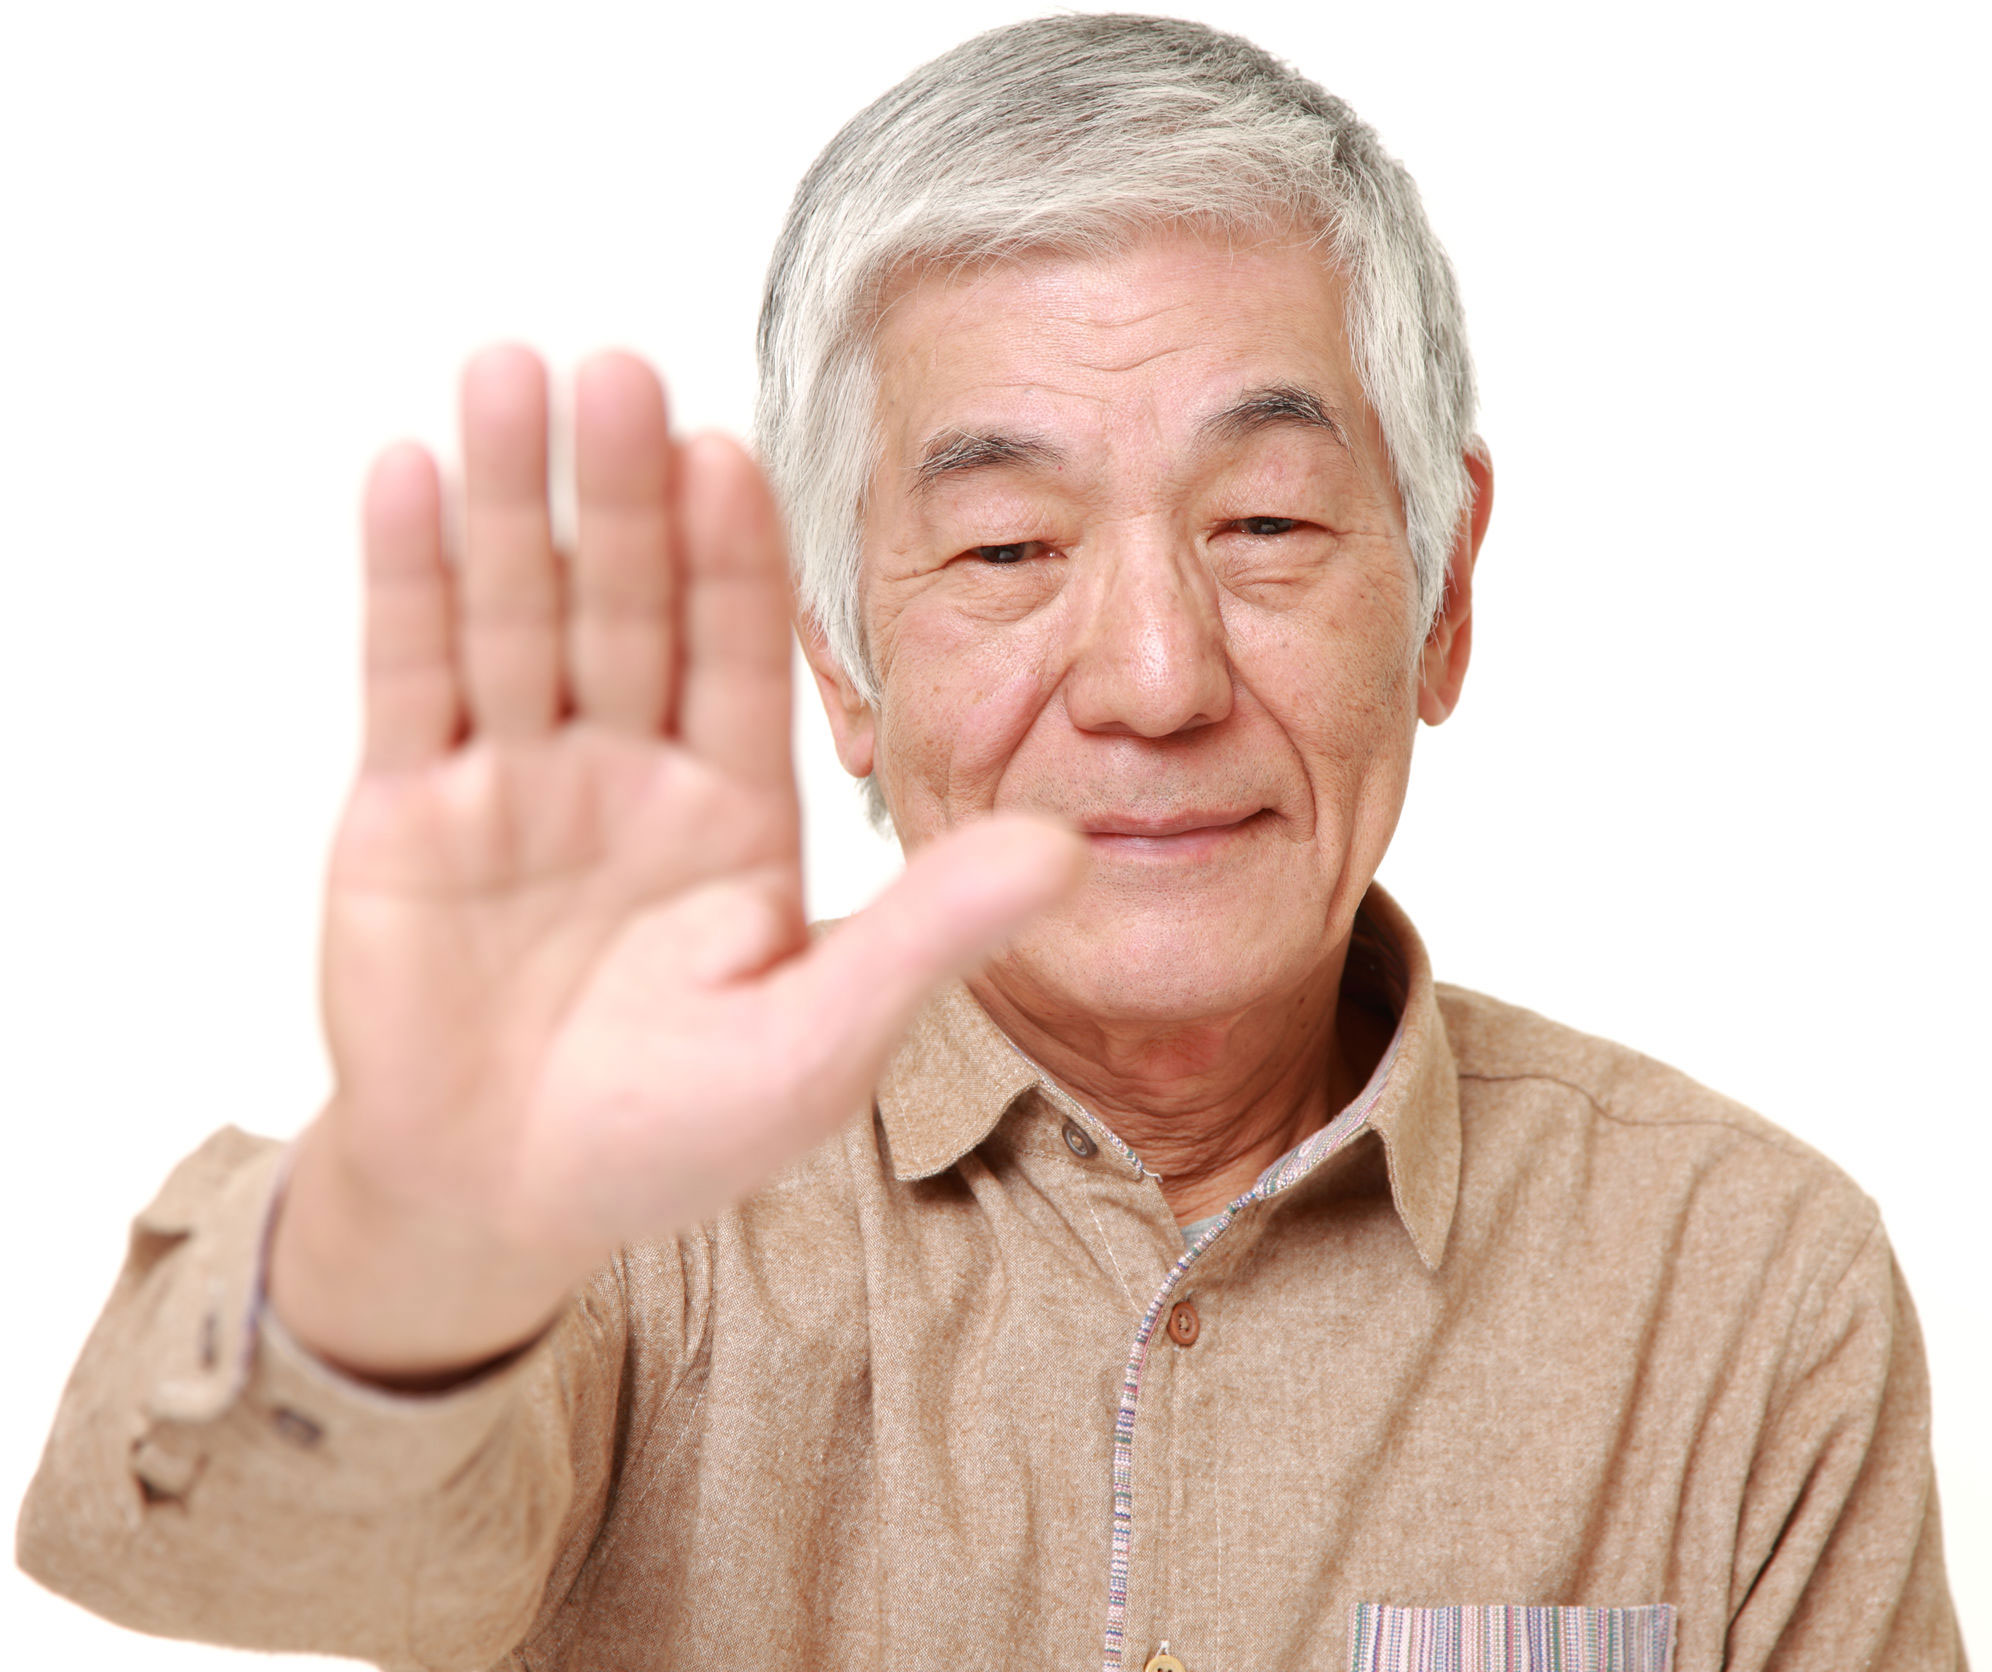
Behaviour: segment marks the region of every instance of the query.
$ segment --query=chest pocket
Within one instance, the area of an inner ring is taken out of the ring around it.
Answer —
[[[1358,1602],[1351,1611],[1349,1672],[1671,1672],[1676,1610],[1670,1605],[1619,1607],[1498,1606],[1408,1607]]]

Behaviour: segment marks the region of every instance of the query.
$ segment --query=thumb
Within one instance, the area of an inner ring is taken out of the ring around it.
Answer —
[[[820,1062],[841,1088],[867,1093],[899,1038],[937,985],[974,968],[1029,920],[1074,891],[1090,862],[1083,838],[1062,825],[1029,816],[1007,815],[964,826],[920,849],[899,879],[866,909],[828,934],[790,968],[797,986],[795,1014],[821,1018]]]

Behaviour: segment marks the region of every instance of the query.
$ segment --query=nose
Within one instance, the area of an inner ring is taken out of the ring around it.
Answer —
[[[1073,723],[1083,730],[1159,738],[1224,720],[1232,706],[1232,672],[1215,583],[1194,552],[1162,539],[1132,538],[1097,552],[1098,565],[1076,622],[1064,688],[1065,708]]]

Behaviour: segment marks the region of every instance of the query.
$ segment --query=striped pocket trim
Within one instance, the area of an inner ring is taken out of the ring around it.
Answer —
[[[1671,1672],[1676,1617],[1672,1604],[1612,1608],[1507,1606],[1402,1607],[1360,1602],[1351,1609],[1349,1672]]]

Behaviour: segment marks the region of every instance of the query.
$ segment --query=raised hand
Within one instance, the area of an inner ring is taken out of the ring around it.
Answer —
[[[732,442],[671,439],[661,385],[638,360],[604,355],[575,383],[576,547],[570,562],[555,550],[546,490],[548,409],[544,368],[523,349],[492,349],[464,378],[462,561],[447,559],[436,465],[412,445],[382,455],[366,490],[366,747],[330,864],[322,985],[336,1095],[300,1144],[271,1251],[270,1300],[293,1334],[337,1364],[389,1381],[449,1376],[529,1338],[579,1279],[622,1240],[680,1230],[726,1207],[861,1108],[896,1037],[936,981],[966,968],[1071,885],[1083,860],[1074,837],[1028,820],[989,821],[931,845],[877,904],[812,947],[804,927],[797,795],[790,758],[790,600],[778,518],[757,468]]]

